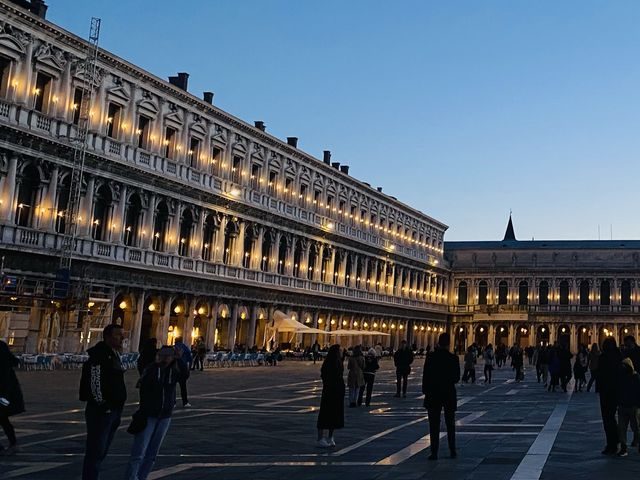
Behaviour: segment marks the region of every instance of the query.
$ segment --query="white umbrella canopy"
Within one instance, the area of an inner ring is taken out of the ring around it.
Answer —
[[[281,311],[277,310],[274,313],[273,325],[268,326],[282,333],[327,333],[323,330],[309,327],[295,320],[288,315]]]

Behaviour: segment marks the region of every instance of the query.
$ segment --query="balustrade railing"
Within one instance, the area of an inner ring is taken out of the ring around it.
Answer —
[[[238,200],[251,202],[263,209],[275,210],[278,214],[285,215],[307,224],[324,226],[331,222],[335,231],[376,247],[387,248],[394,245],[394,253],[414,259],[435,264],[436,256],[427,250],[420,250],[391,237],[387,238],[370,232],[370,227],[356,225],[352,228],[343,222],[351,222],[350,219],[324,217],[325,210],[316,205],[312,205],[307,208],[303,205],[298,205],[289,200],[285,201],[274,188],[270,193],[252,190],[249,185],[243,185],[241,195],[234,195]],[[175,162],[156,154],[136,149],[137,154],[123,156],[123,144],[92,131],[94,141],[88,142],[89,149],[98,148],[101,152],[118,157],[122,160],[137,162],[161,173],[176,175],[176,181],[187,182],[198,188],[209,187],[219,190],[225,189],[229,180],[215,177],[211,177],[210,173],[196,171],[192,169],[184,170]],[[10,115],[11,104],[0,101],[0,122],[19,123],[26,122],[32,127],[55,136],[57,142],[75,138],[75,126],[64,121],[50,117],[43,113],[17,106],[18,111],[24,114]],[[237,174],[234,178],[236,185],[233,189],[229,186],[229,191],[237,190],[237,185],[242,184],[243,179]],[[203,177],[212,179],[203,182]],[[157,157],[157,161],[152,160]]]
[[[466,305],[450,306],[448,310],[452,313],[480,313],[484,314],[503,313],[550,313],[573,314],[591,314],[596,313],[607,314],[630,313],[640,313],[640,305],[562,305],[558,304],[544,305],[507,305]]]

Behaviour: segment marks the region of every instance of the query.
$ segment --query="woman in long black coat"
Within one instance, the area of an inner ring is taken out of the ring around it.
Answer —
[[[336,344],[331,346],[321,368],[321,375],[323,383],[323,387],[319,414],[317,422],[318,436],[318,445],[322,448],[335,447],[335,442],[333,438],[334,430],[339,429],[344,427],[344,407],[345,385],[343,375],[344,367],[343,369],[341,346]],[[328,437],[324,439],[324,430],[328,430]]]
[[[6,450],[0,445],[0,455],[13,455],[17,450],[17,442],[15,432],[13,427],[9,420],[10,416],[24,412],[24,401],[18,380],[13,369],[19,363],[17,359],[10,351],[7,344],[0,340],[0,423],[9,441],[9,446]]]
[[[617,453],[619,440],[618,433],[618,427],[616,419],[616,414],[618,399],[620,367],[623,357],[613,337],[606,337],[602,345],[602,353],[599,358],[599,362],[596,377],[596,392],[599,393],[601,415],[606,438],[606,445],[602,453],[606,455],[613,455]]]

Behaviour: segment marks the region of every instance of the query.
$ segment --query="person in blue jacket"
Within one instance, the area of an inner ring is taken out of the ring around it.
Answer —
[[[193,359],[190,348],[183,343],[183,337],[176,337],[175,346],[178,365],[181,370],[186,370],[186,374],[181,375],[179,380],[180,390],[183,406],[187,408],[192,406],[188,399],[187,384],[187,380],[189,377],[189,371]]]

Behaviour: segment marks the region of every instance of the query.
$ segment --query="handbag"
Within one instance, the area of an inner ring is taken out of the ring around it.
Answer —
[[[132,416],[132,420],[128,428],[127,427],[127,432],[133,435],[136,435],[141,432],[146,428],[147,424],[147,417],[138,409]]]

